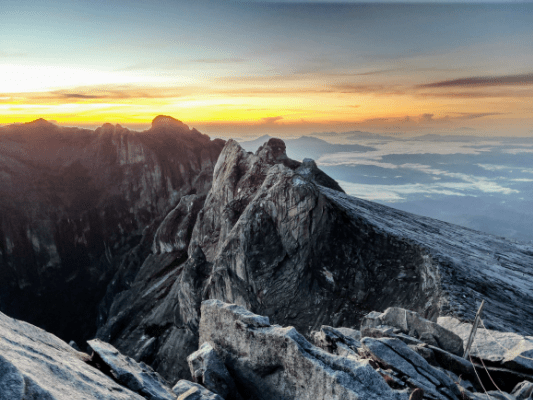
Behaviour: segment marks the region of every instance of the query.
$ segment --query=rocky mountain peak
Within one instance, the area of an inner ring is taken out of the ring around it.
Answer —
[[[170,116],[164,115],[160,115],[153,118],[151,129],[177,128],[181,130],[189,130],[189,127],[181,121],[174,118]]]
[[[97,128],[95,132],[98,134],[123,134],[131,132],[126,128],[123,127],[119,124],[114,125],[110,123],[104,123],[101,128]]]
[[[272,138],[257,150],[255,154],[265,160],[275,162],[281,162],[288,159],[286,152],[286,146],[283,140],[276,138]]]
[[[56,125],[42,118],[40,118],[25,124],[27,125],[37,127],[50,126],[54,126]]]

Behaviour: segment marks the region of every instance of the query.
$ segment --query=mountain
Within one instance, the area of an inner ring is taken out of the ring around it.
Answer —
[[[97,327],[98,306],[112,277],[122,264],[135,265],[136,257],[145,258],[150,246],[142,238],[151,233],[182,197],[193,193],[205,196],[210,187],[213,167],[224,144],[222,140],[213,140],[171,117],[159,116],[154,119],[151,128],[143,132],[134,132],[117,125],[106,124],[95,130],[63,128],[41,119],[25,124],[15,124],[0,128],[0,309],[11,316],[29,321],[67,340],[81,341],[94,335]]]
[[[154,250],[144,261],[130,288],[114,295],[107,321],[99,328],[97,336],[138,360],[150,364],[167,379],[188,378],[190,373],[186,361],[187,355],[198,348],[198,329],[201,301],[215,299],[238,304],[253,312],[268,316],[273,323],[293,326],[306,335],[322,325],[356,327],[368,312],[397,306],[412,310],[431,320],[444,316],[452,316],[464,321],[473,320],[481,299],[486,300],[485,317],[487,326],[493,329],[526,333],[532,329],[533,247],[439,221],[411,214],[349,196],[310,159],[300,163],[287,157],[283,140],[271,139],[253,154],[246,151],[234,140],[227,141],[214,169],[212,186],[202,207],[197,206],[194,198],[184,199],[161,230],[168,231],[167,225],[175,227],[170,236],[160,235],[154,243]],[[176,237],[190,238],[187,255],[174,249]],[[191,230],[192,217],[184,209],[199,209],[194,226]],[[113,283],[123,279],[119,272]]]
[[[26,319],[69,340],[81,341],[95,335],[136,360],[150,365],[169,381],[191,377],[186,357],[198,349],[201,302],[212,298],[239,305],[255,313],[269,317],[273,324],[292,325],[305,336],[326,326],[357,327],[369,311],[382,311],[393,306],[411,310],[432,321],[447,316],[468,322],[473,319],[482,298],[486,301],[484,320],[489,329],[527,334],[533,327],[533,247],[352,197],[309,159],[299,162],[288,157],[284,141],[271,138],[252,154],[233,141],[213,140],[169,117],[158,117],[147,132],[131,132],[119,126],[105,125],[95,131],[62,129],[45,121],[7,127],[0,130],[2,178],[0,256],[0,310],[13,317]]]

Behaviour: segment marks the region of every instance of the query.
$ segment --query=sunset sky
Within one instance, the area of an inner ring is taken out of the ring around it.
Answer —
[[[168,114],[207,133],[244,136],[271,133],[299,134],[312,132],[362,130],[380,133],[440,133],[494,135],[533,135],[533,2],[480,3],[382,2],[292,1],[86,1],[46,1],[2,0],[0,32],[0,125],[43,118],[68,126],[99,126],[108,121],[136,129],[146,128],[157,114]]]

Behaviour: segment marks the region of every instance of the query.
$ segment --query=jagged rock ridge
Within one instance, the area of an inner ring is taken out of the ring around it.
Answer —
[[[42,119],[26,124],[16,124],[0,128],[0,310],[12,316],[29,321],[59,335],[66,340],[81,341],[95,334],[98,314],[105,320],[107,313],[109,296],[102,302],[108,284],[119,269],[124,279],[112,289],[117,293],[126,287],[150,251],[154,232],[163,218],[187,195],[203,199],[210,187],[214,165],[224,144],[222,140],[213,140],[169,116],[155,117],[151,128],[143,132],[134,132],[117,125],[106,124],[95,130],[60,127]]]
[[[486,318],[495,329],[523,332],[533,328],[533,304],[530,293],[533,288],[533,247],[427,218],[420,217],[346,195],[333,180],[318,169],[312,159],[300,163],[286,157],[283,141],[272,139],[253,154],[245,151],[233,140],[227,142],[214,169],[212,186],[202,207],[195,218],[179,210],[172,217],[172,222],[160,230],[169,233],[166,240],[159,238],[128,289],[113,297],[108,318],[98,331],[99,338],[110,342],[122,351],[150,364],[167,379],[190,378],[186,357],[198,348],[198,328],[201,302],[206,299],[217,299],[238,304],[256,313],[268,316],[273,323],[293,326],[306,335],[324,325],[355,327],[368,312],[398,306],[413,310],[434,321],[440,316],[451,315],[468,321],[474,317],[480,297],[487,301]],[[189,238],[188,255],[174,249],[184,247],[184,241],[175,238]],[[190,201],[177,209],[195,208]],[[124,278],[119,275],[112,281],[119,282]],[[190,231],[192,219],[195,227]]]

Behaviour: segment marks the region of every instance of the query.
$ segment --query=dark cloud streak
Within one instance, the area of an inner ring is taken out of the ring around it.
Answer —
[[[274,117],[267,117],[261,118],[262,122],[262,123],[267,124],[273,124],[282,119],[284,118],[281,116],[276,116]]]
[[[533,85],[533,73],[529,73],[527,74],[495,76],[470,77],[452,80],[448,80],[431,83],[429,84],[419,85],[418,88],[435,88],[458,87],[476,87],[499,86],[506,86],[529,85]]]

